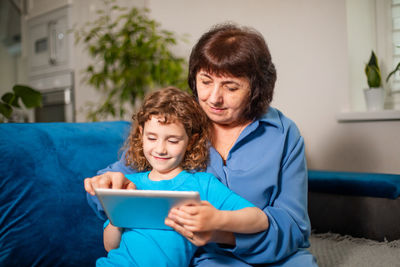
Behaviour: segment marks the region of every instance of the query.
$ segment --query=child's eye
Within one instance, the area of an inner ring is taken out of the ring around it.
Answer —
[[[177,144],[179,141],[180,140],[171,139],[169,140],[168,141],[173,144]]]
[[[212,82],[210,81],[208,81],[202,80],[202,82],[204,85],[208,85]]]
[[[155,141],[156,139],[157,138],[148,136],[147,139],[147,140],[151,141]]]

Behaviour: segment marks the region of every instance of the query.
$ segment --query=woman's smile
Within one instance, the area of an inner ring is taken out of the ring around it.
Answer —
[[[209,105],[210,110],[214,112],[219,114],[220,113],[221,113],[227,109],[225,108],[211,106]]]

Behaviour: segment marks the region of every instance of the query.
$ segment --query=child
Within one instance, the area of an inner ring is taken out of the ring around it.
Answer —
[[[187,93],[173,87],[169,87],[150,94],[137,114],[133,117],[135,125],[128,139],[128,148],[125,162],[141,172],[125,176],[136,185],[137,189],[193,191],[199,191],[202,202],[191,207],[191,214],[187,213],[180,223],[191,232],[203,232],[212,229],[241,233],[254,233],[268,229],[268,218],[264,213],[246,200],[232,192],[213,175],[197,171],[205,169],[208,161],[209,131],[210,125],[207,117],[194,98]],[[189,266],[191,259],[195,252],[197,247],[188,240],[173,230],[145,229],[121,229],[112,225],[107,220],[104,232],[104,246],[109,252],[107,258],[101,258],[97,260],[97,266]]]

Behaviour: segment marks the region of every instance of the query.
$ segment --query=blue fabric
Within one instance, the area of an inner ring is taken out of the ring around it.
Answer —
[[[143,229],[125,229],[122,235],[120,247],[110,251],[107,258],[102,258],[97,261],[97,266],[120,266],[122,262],[132,266],[188,266],[192,257],[195,252],[197,247],[191,243],[185,238],[173,230]],[[225,186],[214,176],[208,173],[201,172],[193,173],[183,171],[171,180],[152,181],[148,177],[149,172],[126,175],[137,187],[140,190],[162,190],[185,191],[199,191],[201,200],[207,200],[216,208],[220,210],[236,210],[248,207],[255,207],[251,203],[235,194]]]
[[[129,122],[102,122],[98,123],[74,123],[0,124],[0,266],[93,266],[97,258],[106,254],[102,243],[102,221],[95,216],[88,206],[83,185],[83,179],[95,175],[98,169],[104,167],[107,163],[117,160],[119,151],[129,129]]]
[[[211,148],[211,159],[207,171],[214,174],[226,185],[232,190],[254,204],[265,212],[269,218],[270,226],[267,231],[252,235],[236,234],[236,246],[233,250],[225,249],[225,253],[232,253],[236,257],[250,264],[263,263],[272,263],[283,260],[301,249],[309,246],[310,223],[307,212],[307,172],[304,148],[304,142],[295,124],[276,109],[270,108],[267,114],[262,118],[250,124],[241,134],[229,153],[225,167],[219,154],[215,149]],[[208,258],[208,253],[204,253],[193,262]],[[210,255],[223,252],[219,249],[210,251]]]
[[[308,186],[307,172],[304,148],[304,142],[295,124],[276,109],[270,108],[267,114],[262,118],[253,122],[245,128],[232,148],[228,156],[225,167],[220,156],[215,149],[211,148],[210,162],[207,171],[213,174],[224,184],[239,195],[253,203],[267,214],[271,225],[267,231],[257,234],[246,235],[242,234],[236,234],[236,247],[232,249],[224,249],[211,245],[206,246],[205,251],[194,260],[193,264],[210,257],[217,255],[229,255],[251,264],[271,263],[283,260],[300,250],[309,246],[310,223],[307,212],[307,192]],[[131,169],[127,170],[122,159],[121,161],[113,164],[103,171],[135,172]],[[89,203],[94,206],[95,198],[90,198]],[[101,208],[96,206],[100,209],[96,213],[101,214]]]
[[[400,196],[400,175],[398,174],[361,173],[351,172],[341,172],[325,171],[309,170],[309,191],[338,194],[376,197],[396,199]]]
[[[276,262],[266,265],[260,265],[258,266],[279,267],[291,267],[314,266],[318,266],[315,257],[309,253],[306,249],[300,249],[294,254],[280,261]],[[201,260],[196,262],[196,267],[224,267],[228,266],[241,267],[250,267],[255,265],[250,265],[243,261],[237,258],[233,257],[229,255],[215,254],[213,255],[209,253],[207,258],[203,257]]]

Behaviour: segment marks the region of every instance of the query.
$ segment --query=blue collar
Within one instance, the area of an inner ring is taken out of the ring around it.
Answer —
[[[256,120],[255,120],[246,127],[240,135],[235,143],[232,148],[238,143],[251,133],[257,129],[259,127],[260,123],[265,123],[277,128],[283,132],[283,124],[281,120],[281,113],[277,109],[270,107],[267,113],[263,115],[260,119]]]
[[[276,127],[276,128],[284,130],[283,129],[283,124],[281,119],[281,115],[280,111],[272,107],[269,107],[268,112],[262,116],[259,120],[260,121],[264,122]]]
[[[281,113],[277,109],[270,107],[269,106],[268,112],[261,117],[260,119],[256,120],[254,120],[251,124],[247,126],[238,139],[238,141],[239,141],[246,136],[252,132],[257,129],[260,123],[265,123],[273,126],[279,129],[283,132],[283,124],[281,120]]]

